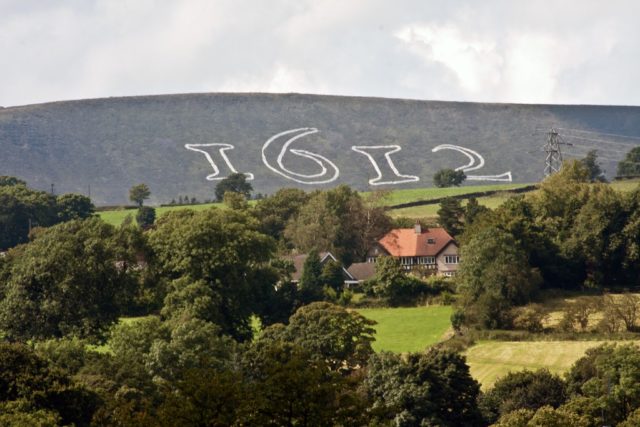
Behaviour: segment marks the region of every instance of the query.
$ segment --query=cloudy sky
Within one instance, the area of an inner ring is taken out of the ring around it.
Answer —
[[[640,2],[608,0],[483,0],[471,1],[445,0],[93,0],[0,0],[0,105],[9,106],[59,100],[131,95],[194,92],[292,92],[461,101],[640,105]]]

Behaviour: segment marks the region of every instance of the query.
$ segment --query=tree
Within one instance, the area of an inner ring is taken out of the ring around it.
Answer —
[[[607,344],[587,350],[586,355],[575,363],[567,375],[568,390],[573,394],[592,399],[595,405],[600,408],[600,413],[603,417],[600,425],[614,425],[624,420],[637,409],[640,408],[640,353],[633,344],[617,346]]]
[[[305,304],[315,301],[322,300],[323,296],[323,286],[322,271],[323,269],[319,255],[317,250],[313,249],[308,253],[303,265],[303,269],[299,284],[299,289],[302,302]]]
[[[490,210],[486,206],[480,205],[475,197],[470,197],[467,201],[467,203],[464,209],[464,221],[465,225],[469,225],[473,224],[476,219],[481,215],[489,211]]]
[[[347,373],[364,366],[373,352],[371,345],[375,330],[371,327],[376,323],[357,313],[327,302],[316,302],[299,308],[293,316],[289,319],[289,323],[285,328],[275,327],[265,332],[264,337],[271,340],[276,339],[293,343],[311,352],[312,356],[324,361],[331,370]]]
[[[405,274],[398,258],[382,256],[377,259],[375,268],[376,274],[371,284],[371,288],[369,292],[378,297],[385,298],[391,306],[395,306],[410,303],[414,301],[419,297],[424,295],[428,290],[424,282],[412,276]]]
[[[84,220],[76,220],[56,225],[39,233],[36,239],[22,249],[20,256],[12,258],[8,267],[10,277],[3,290],[4,297],[0,302],[0,327],[8,337],[22,340],[55,337],[73,334],[83,337],[100,337],[122,312],[124,303],[131,299],[135,284],[129,274],[127,265],[135,265],[135,255],[119,244],[117,230],[97,217]]]
[[[606,178],[603,171],[600,166],[597,160],[597,150],[590,150],[584,158],[579,161],[586,167],[589,172],[589,180],[592,182],[606,182]]]
[[[342,293],[345,278],[342,265],[336,261],[330,260],[323,265],[322,271],[321,280],[324,286],[327,286],[338,294]]]
[[[249,199],[253,189],[252,185],[248,182],[245,174],[241,173],[234,173],[223,179],[216,185],[215,192],[216,199],[220,202],[222,202],[226,192],[232,192],[242,194],[247,199]]]
[[[66,425],[89,426],[93,415],[99,406],[99,400],[97,395],[80,386],[76,385],[68,376],[53,368],[43,359],[36,355],[32,349],[22,344],[0,343],[0,425],[55,425],[48,422],[59,419],[60,425]],[[35,421],[44,424],[30,424]]]
[[[566,386],[564,382],[559,376],[552,374],[547,370],[542,369],[535,372],[526,370],[518,372],[512,372],[499,379],[489,391],[480,396],[479,405],[483,412],[486,420],[493,423],[501,416],[518,409],[526,409],[535,410],[547,405],[557,408],[567,400]]]
[[[287,222],[298,213],[301,208],[309,199],[310,195],[302,190],[289,188],[279,190],[271,196],[261,199],[255,206],[253,210],[253,214],[260,223],[260,228],[261,232],[270,236],[280,241],[284,236],[284,232]]]
[[[140,207],[142,207],[144,200],[148,199],[151,193],[149,188],[146,184],[142,183],[141,184],[135,185],[130,189],[129,194],[129,199]]]
[[[366,411],[362,399],[356,391],[351,379],[329,369],[326,363],[309,350],[295,343],[278,340],[257,340],[243,355],[241,362],[248,394],[244,401],[239,425],[272,425],[276,426],[331,425],[367,425],[365,418]]]
[[[457,171],[452,169],[441,169],[435,173],[433,177],[434,185],[439,188],[455,186],[459,186],[466,178],[466,176],[462,170]]]
[[[239,193],[228,191],[224,193],[223,200],[224,204],[231,209],[240,210],[246,210],[249,206],[247,201],[244,195]]]
[[[448,350],[433,347],[423,353],[411,353],[405,356],[383,352],[372,356],[369,362],[367,374],[364,384],[371,403],[371,410],[381,424],[385,425],[385,421],[391,421],[398,426],[427,426],[431,425],[446,426],[482,425],[482,418],[476,402],[481,387],[471,376],[463,356]]]
[[[275,242],[258,231],[259,223],[243,211],[211,209],[199,212],[189,210],[175,211],[164,215],[157,221],[155,229],[149,233],[149,241],[155,253],[160,274],[172,282],[173,293],[176,298],[190,298],[191,293],[180,295],[181,289],[197,283],[206,296],[211,298],[211,312],[205,320],[212,321],[222,328],[222,333],[238,339],[248,339],[251,335],[250,314],[261,314],[262,303],[260,299],[274,292],[279,278],[276,270],[268,264],[275,251]],[[193,305],[189,300],[185,300],[183,306]],[[196,297],[194,304],[201,301]]]
[[[136,220],[138,225],[144,229],[150,228],[155,222],[156,216],[156,212],[155,208],[146,206],[142,206],[137,209]]]
[[[59,220],[63,222],[76,219],[84,219],[93,215],[95,211],[95,207],[88,197],[78,194],[69,193],[57,197],[56,200],[58,215]]]
[[[391,220],[381,208],[365,205],[358,192],[345,185],[341,185],[331,190],[315,193],[306,205],[300,209],[298,215],[289,222],[285,231],[285,236],[301,251],[308,251],[314,247],[322,251],[330,251],[334,254],[346,265],[350,265],[354,260],[362,258],[366,253],[372,241],[384,235],[391,228]]]
[[[30,189],[18,182],[16,185],[0,186],[0,250],[7,249],[27,241],[29,232],[34,227],[40,226],[44,227],[52,225],[58,222],[56,202],[55,197],[48,193]]]
[[[0,187],[5,186],[10,186],[21,185],[26,187],[27,183],[24,181],[18,178],[11,176],[0,176]]]
[[[628,176],[635,176],[640,175],[640,147],[634,147],[627,153],[624,159],[618,163],[617,171],[617,175],[621,177]]]
[[[458,291],[461,295],[460,302],[466,321],[489,328],[509,328],[511,324],[510,310],[513,306],[527,303],[542,281],[539,272],[529,265],[527,254],[521,249],[511,234],[494,227],[488,227],[472,235],[461,247],[461,254],[463,261],[459,270]]]
[[[464,228],[462,220],[465,212],[461,205],[459,200],[451,198],[446,198],[440,203],[440,207],[437,212],[438,218],[438,223],[451,235],[455,237],[461,234]]]

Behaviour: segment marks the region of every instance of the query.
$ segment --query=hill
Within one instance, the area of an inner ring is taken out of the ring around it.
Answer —
[[[26,180],[35,188],[48,189],[53,182],[57,192],[89,192],[97,204],[125,203],[130,185],[145,181],[152,189],[152,204],[165,203],[183,194],[202,200],[212,198],[216,181],[234,170],[249,174],[256,192],[271,193],[282,187],[293,186],[307,189],[324,188],[343,183],[362,190],[373,188],[419,188],[431,185],[432,175],[440,168],[467,166],[468,184],[486,184],[511,178],[515,183],[536,182],[542,177],[545,153],[530,154],[544,143],[544,135],[531,135],[536,130],[553,126],[635,136],[640,135],[640,107],[488,104],[286,94],[190,94],[99,99],[50,103],[0,109],[0,175],[14,175]],[[618,151],[606,156],[618,158],[631,147],[608,145]],[[575,155],[585,154],[587,147],[573,147]],[[615,171],[615,163],[609,161],[603,165],[607,171]]]

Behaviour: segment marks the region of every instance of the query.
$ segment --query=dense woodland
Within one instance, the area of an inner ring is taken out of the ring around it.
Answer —
[[[393,258],[379,261],[375,278],[362,285],[366,303],[407,306],[431,297],[454,301],[456,338],[414,354],[373,353],[373,323],[352,310],[352,292],[342,288],[339,263],[320,265],[318,251],[331,250],[346,265],[363,259],[369,244],[393,227],[413,225],[411,219],[390,219],[383,207],[384,194],[362,195],[346,186],[310,193],[286,188],[249,206],[241,194],[223,194],[227,208],[197,212],[186,209],[165,214],[144,228],[129,220],[115,228],[96,217],[89,199],[75,195],[55,196],[30,189],[24,182],[7,176],[0,179],[0,248],[6,250],[0,258],[0,425],[225,426],[229,425],[458,426],[560,426],[639,425],[640,411],[640,353],[633,345],[599,347],[588,352],[563,379],[546,371],[512,373],[498,381],[492,389],[482,392],[455,343],[477,330],[537,329],[536,310],[527,310],[547,290],[588,291],[596,295],[629,291],[640,283],[640,188],[628,193],[617,193],[599,179],[600,173],[585,162],[570,162],[530,195],[514,197],[493,211],[470,201],[464,206],[453,200],[442,203],[438,221],[460,241],[463,259],[460,274],[453,280],[407,276]],[[295,253],[309,253],[299,285],[291,283],[293,265],[280,256]],[[602,331],[610,331],[616,321],[634,333],[636,316],[625,324],[615,311],[603,320]],[[640,311],[640,302],[630,297],[626,309]]]

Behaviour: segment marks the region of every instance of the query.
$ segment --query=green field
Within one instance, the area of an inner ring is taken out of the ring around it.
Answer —
[[[491,185],[468,186],[445,188],[432,188],[397,190],[390,192],[388,197],[384,201],[384,205],[393,205],[421,200],[429,200],[437,198],[487,191],[506,190],[523,187],[529,184],[495,184]],[[435,216],[439,206],[437,205],[426,205],[417,207],[390,211],[392,216],[401,216],[418,217]],[[121,224],[128,215],[135,217],[136,209],[122,209],[97,212],[105,222],[115,225]],[[171,210],[184,209],[203,210],[212,207],[224,208],[226,206],[222,203],[212,203],[208,204],[157,207],[156,210],[157,217]],[[479,198],[480,202],[492,208],[500,204],[503,196],[498,196],[498,199],[490,198]],[[406,213],[414,211],[421,215]],[[256,203],[255,201],[249,201],[250,205]],[[365,191],[363,195],[368,195]],[[426,214],[422,214],[423,210]]]
[[[385,205],[389,206],[416,201],[425,201],[443,197],[447,197],[487,191],[504,191],[524,187],[531,184],[494,184],[490,185],[473,185],[457,187],[438,188],[434,187],[427,188],[398,190],[392,191],[387,199],[385,199]],[[364,195],[368,194],[365,191]]]
[[[129,214],[135,219],[136,209],[123,209],[119,210],[101,211],[97,214],[106,222],[113,225],[120,225]],[[163,214],[172,210],[189,209],[196,210],[196,211],[208,209],[212,207],[224,208],[226,206],[222,203],[212,203],[208,204],[185,205],[181,206],[172,206],[156,207],[156,214],[158,217]]]
[[[587,349],[603,344],[606,341],[543,341],[521,342],[482,341],[468,349],[465,353],[473,377],[481,383],[483,390],[491,387],[497,379],[512,371],[518,371],[526,369],[535,370],[542,368],[546,368],[553,373],[560,374],[566,373],[576,360],[583,356]]]
[[[385,350],[400,353],[422,351],[428,346],[443,340],[450,327],[450,318],[452,311],[451,306],[426,306],[424,307],[360,309],[356,310],[365,317],[377,321],[375,337],[376,341],[372,344],[375,351]]]

